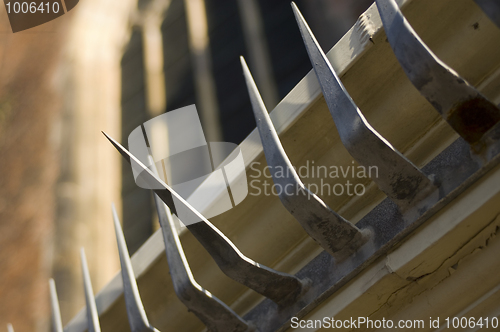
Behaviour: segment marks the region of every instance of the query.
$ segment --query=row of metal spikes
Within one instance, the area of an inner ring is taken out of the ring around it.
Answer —
[[[280,306],[287,306],[296,302],[309,287],[308,280],[302,280],[295,276],[273,270],[244,256],[228,238],[157,176],[152,161],[149,169],[117,142],[104,133],[128,162],[142,169],[146,181],[156,188],[154,198],[162,230],[170,273],[175,292],[181,301],[212,331],[252,331],[257,328],[244,320],[225,304],[200,286],[194,279],[183,251],[175,225],[176,210],[173,200],[173,196],[201,221],[186,226],[208,252],[226,275],[270,299]],[[497,124],[500,120],[500,110],[454,71],[436,57],[417,35],[402,14],[394,0],[376,0],[388,40],[401,66],[412,83],[461,137],[470,144],[471,150],[487,160],[495,153],[488,151],[498,134]],[[363,167],[378,166],[379,176],[373,179],[378,186],[400,209],[402,213],[408,213],[429,197],[439,198],[439,183],[424,173],[390,145],[366,120],[345,89],[295,4],[291,4],[310,59],[342,142],[354,159]],[[346,260],[372,236],[368,230],[358,228],[331,209],[317,196],[309,192],[300,179],[285,152],[244,59],[240,59],[267,162],[271,170],[288,169],[287,176],[272,174],[275,183],[283,188],[293,187],[292,194],[282,190],[280,199],[285,207],[297,220],[311,237],[338,261]],[[120,223],[113,206],[113,215],[122,271],[123,287],[129,324],[132,332],[157,331],[148,321],[140,296]],[[83,248],[81,254],[89,332],[100,332],[98,315]],[[500,28],[500,2],[493,0],[475,0],[494,22]],[[54,281],[50,280],[54,332],[63,331]],[[13,327],[9,324],[9,332],[13,332]]]

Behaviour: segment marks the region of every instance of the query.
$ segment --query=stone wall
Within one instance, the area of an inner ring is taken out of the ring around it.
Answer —
[[[56,20],[39,27],[15,34],[11,32],[3,4],[0,8],[0,190],[0,296],[0,329],[5,329],[8,322],[12,323],[18,331],[47,331],[49,321],[48,298],[48,279],[50,275],[54,212],[54,188],[59,166],[56,137],[55,133],[61,110],[60,96],[55,89],[53,75],[57,66],[67,23],[63,20]]]

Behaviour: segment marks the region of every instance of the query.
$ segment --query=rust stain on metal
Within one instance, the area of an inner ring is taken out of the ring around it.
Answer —
[[[395,191],[397,199],[406,199],[410,201],[417,195],[419,186],[421,182],[421,178],[416,177],[406,176],[401,175],[394,181],[390,183],[393,188],[394,193]]]
[[[500,110],[493,104],[481,95],[477,95],[476,97],[459,103],[450,110],[447,117],[447,121],[468,143],[472,144],[478,142],[484,134],[500,121]]]

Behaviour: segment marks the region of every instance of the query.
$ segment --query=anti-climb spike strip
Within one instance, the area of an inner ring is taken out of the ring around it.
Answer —
[[[396,56],[404,71],[412,83],[461,137],[473,145],[479,142],[485,133],[489,131],[494,125],[500,121],[500,109],[482,95],[478,91],[438,58],[424,43],[409,24],[401,12],[395,0],[377,0],[376,2],[386,33],[389,42]]]
[[[297,277],[271,269],[256,262],[243,255],[231,241],[193,207],[127,150],[107,134],[103,133],[128,162],[141,171],[142,180],[152,188],[165,188],[153,190],[173,213],[177,215],[173,197],[191,214],[200,221],[186,226],[213,258],[221,270],[229,277],[281,305],[287,305],[294,302],[303,291],[304,283]]]
[[[281,188],[279,198],[287,210],[295,217],[310,236],[317,242],[330,254],[339,260],[346,258],[367,240],[367,235],[327,206],[321,199],[309,191],[304,185],[293,167],[284,150],[252,76],[243,57],[240,57],[241,62],[254,114],[261,139],[265,155],[275,185]]]
[[[500,2],[497,0],[474,0],[482,9],[491,20],[500,28]]]
[[[56,290],[55,280],[51,279],[49,281],[50,296],[51,302],[52,321],[53,325],[53,331],[56,332],[63,332],[63,327],[62,323],[60,310],[58,298]]]
[[[82,272],[84,284],[84,288],[86,304],[87,314],[88,332],[101,332],[95,300],[88,268],[84,249],[82,247],[80,252],[81,260]]]
[[[194,313],[207,327],[211,331],[231,331],[240,332],[253,330],[246,322],[224,303],[204,289],[196,282],[192,274],[181,244],[171,212],[165,204],[155,193],[154,198],[164,240],[167,259],[170,273],[175,292],[178,297],[190,311]]]
[[[322,50],[296,5],[292,2],[292,7],[310,59],[319,82],[326,102],[333,118],[343,144],[354,159],[365,168],[377,166],[378,176],[372,179],[387,196],[401,207],[403,211],[414,206],[416,202],[428,196],[435,188],[431,180],[406,158],[392,147],[366,120],[347,92]]]
[[[14,332],[14,330],[12,324],[8,323],[10,324],[7,324],[7,331],[10,332]]]
[[[121,268],[121,272],[123,283],[124,295],[127,313],[131,332],[148,332],[146,331],[158,332],[158,330],[151,326],[146,315],[139,293],[130,257],[127,248],[124,235],[120,223],[114,204],[112,207],[112,212],[116,236]]]

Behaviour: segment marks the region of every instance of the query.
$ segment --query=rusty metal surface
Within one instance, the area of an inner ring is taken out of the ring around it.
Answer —
[[[367,168],[377,166],[378,176],[372,179],[386,195],[400,206],[403,211],[415,207],[423,198],[436,193],[436,187],[431,180],[406,158],[400,153],[369,124],[344,87],[318,43],[296,5],[292,2],[292,7],[311,62],[321,87],[322,92],[338,131],[343,144],[354,159],[361,165]]]
[[[230,308],[216,297],[197,283],[193,276],[181,245],[174,221],[174,217],[170,212],[170,210],[158,196],[154,194],[155,203],[161,227],[165,245],[165,249],[171,277],[175,292],[177,296],[191,312],[192,312],[205,324],[210,331],[232,331],[239,332],[255,330]]]
[[[189,230],[209,253],[223,272],[229,277],[281,305],[286,305],[296,301],[307,285],[307,280],[301,280],[294,276],[271,269],[254,261],[243,255],[231,241],[219,230],[179,195],[152,172],[126,149],[113,139],[104,133],[107,138],[129,163],[134,163],[135,167],[142,169],[143,174],[142,180],[152,188],[166,188],[153,190],[175,215],[177,210],[173,201],[173,196],[200,221],[186,226]]]
[[[131,261],[126,244],[125,239],[114,204],[112,207],[112,213],[120,261],[124,295],[128,319],[131,332],[160,332],[152,326],[150,324],[143,306],[138,289]]]
[[[463,78],[439,59],[425,44],[416,33],[402,14],[395,0],[377,0],[376,2],[386,33],[389,42],[402,68],[412,83],[459,135],[472,145],[480,144],[481,138],[500,121],[500,109],[486,98]]]
[[[310,236],[338,261],[345,259],[352,254],[364,243],[368,240],[369,234],[367,230],[362,231],[331,209],[317,196],[304,186],[297,173],[293,167],[284,150],[255,83],[243,57],[240,58],[255,118],[261,139],[265,155],[275,186],[279,187],[279,197],[282,203],[302,226]]]
[[[81,258],[82,273],[84,285],[85,298],[86,304],[87,318],[88,332],[101,332],[98,315],[92,286],[89,272],[85,253],[84,248],[81,248],[80,254]]]
[[[60,310],[58,298],[56,288],[55,282],[52,278],[51,280],[50,278],[49,283],[50,296],[51,304],[52,322],[53,326],[53,331],[56,332],[63,332],[63,327],[62,323]]]

